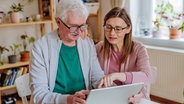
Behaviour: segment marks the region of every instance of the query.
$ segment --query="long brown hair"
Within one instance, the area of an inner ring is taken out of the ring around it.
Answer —
[[[123,19],[129,28],[131,27],[131,29],[129,33],[125,34],[124,40],[124,44],[123,48],[124,48],[122,52],[122,56],[120,62],[122,63],[126,62],[126,61],[128,57],[131,53],[133,49],[132,33],[132,25],[131,20],[129,16],[124,8],[122,8],[116,7],[112,9],[105,15],[104,22],[104,26],[106,25],[106,21],[111,18],[119,17],[119,18]],[[102,55],[104,59],[109,58],[110,56],[110,49],[112,46],[108,41],[104,35],[104,42],[102,52],[103,55]]]

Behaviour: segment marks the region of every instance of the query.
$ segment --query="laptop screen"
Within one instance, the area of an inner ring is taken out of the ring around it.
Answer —
[[[87,98],[86,103],[89,104],[128,104],[128,98],[138,93],[142,88],[144,84],[142,81],[141,83],[137,83],[125,85],[117,86],[110,87],[97,89],[91,90]]]

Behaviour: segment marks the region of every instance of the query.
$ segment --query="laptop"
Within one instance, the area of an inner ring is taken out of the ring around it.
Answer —
[[[87,98],[86,103],[87,104],[128,104],[129,102],[128,103],[128,98],[138,93],[142,88],[144,84],[145,83],[142,82],[138,83],[130,84],[126,85],[116,86],[104,88],[97,89],[91,90]]]

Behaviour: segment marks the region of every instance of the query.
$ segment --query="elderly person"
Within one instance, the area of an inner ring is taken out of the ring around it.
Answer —
[[[144,98],[149,99],[149,96],[147,96],[147,88],[150,84],[151,76],[150,66],[149,59],[146,49],[142,44],[132,40],[132,24],[129,16],[124,8],[120,8],[116,7],[112,9],[106,14],[106,15],[104,19],[104,41],[99,42],[96,46],[98,58],[101,66],[107,76],[104,77],[101,81],[99,88],[103,87],[107,87],[113,85],[114,83],[117,85],[123,85],[135,83],[140,82],[144,82],[144,87],[141,92],[133,97],[130,98],[130,102],[134,103],[135,104],[139,103],[141,98]]]
[[[104,75],[104,74],[99,64],[96,53],[95,47],[93,41],[89,38],[81,39],[86,33],[88,26],[86,23],[87,18],[89,13],[87,9],[81,0],[61,0],[57,5],[56,15],[55,19],[58,26],[58,29],[45,35],[35,43],[31,52],[30,71],[30,87],[32,92],[31,103],[36,104],[84,104],[86,103],[85,99],[87,98],[84,96],[90,92],[86,91],[93,88],[97,88],[100,80]]]

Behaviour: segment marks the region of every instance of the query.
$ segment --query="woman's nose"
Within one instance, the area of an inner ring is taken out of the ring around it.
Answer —
[[[116,33],[114,28],[112,28],[110,32],[111,34],[115,34]]]

